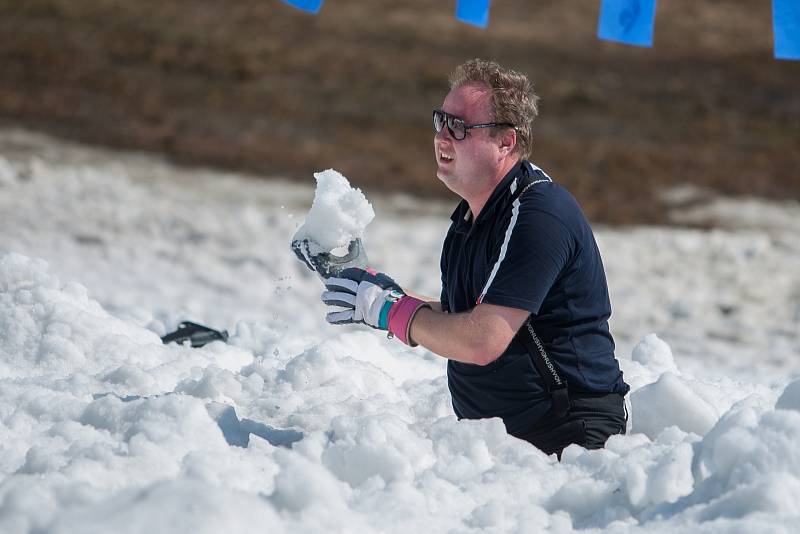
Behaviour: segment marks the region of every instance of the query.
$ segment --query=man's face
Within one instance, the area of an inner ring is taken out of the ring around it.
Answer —
[[[491,181],[497,171],[500,158],[499,139],[490,137],[490,128],[474,129],[468,130],[464,140],[455,140],[449,133],[446,126],[434,136],[434,145],[437,164],[437,177],[451,190],[463,198],[467,199],[484,193],[494,185]],[[469,84],[451,90],[447,95],[442,106],[442,110],[463,119],[467,125],[491,122],[491,93],[488,87],[478,84]]]

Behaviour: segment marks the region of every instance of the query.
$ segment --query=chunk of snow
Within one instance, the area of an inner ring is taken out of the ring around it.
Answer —
[[[367,226],[375,216],[374,210],[360,189],[353,188],[343,175],[332,169],[314,174],[317,184],[313,203],[305,221],[293,236],[293,240],[307,239],[322,251],[328,252],[345,247],[354,239],[362,237]]]
[[[678,372],[673,356],[671,348],[655,334],[653,333],[647,335],[635,346],[631,355],[632,360],[639,363],[655,373],[671,372],[676,373]]]
[[[669,426],[674,425],[686,432],[692,432],[702,436],[711,429],[717,420],[718,416],[713,407],[708,404],[689,387],[686,382],[673,373],[668,372],[661,375],[659,380],[634,392],[631,397],[633,428],[634,432],[642,432],[652,439]]]

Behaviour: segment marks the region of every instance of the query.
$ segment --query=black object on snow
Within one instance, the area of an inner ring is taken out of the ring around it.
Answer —
[[[213,329],[199,324],[187,321],[183,321],[178,326],[177,330],[165,335],[161,339],[164,344],[174,342],[181,344],[188,340],[193,348],[201,347],[213,341],[221,341],[226,342],[228,338],[228,334],[227,330],[219,331]]]

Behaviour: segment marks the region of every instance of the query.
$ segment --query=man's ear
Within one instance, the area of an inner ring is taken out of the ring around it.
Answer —
[[[512,128],[507,128],[502,131],[498,138],[501,155],[506,156],[510,154],[515,150],[517,141],[517,136],[516,131]]]

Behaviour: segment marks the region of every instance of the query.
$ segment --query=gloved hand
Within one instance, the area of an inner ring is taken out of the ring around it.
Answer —
[[[356,238],[349,243],[347,253],[343,256],[337,256],[332,253],[318,250],[320,246],[307,239],[295,240],[291,242],[291,247],[297,258],[301,261],[311,270],[316,272],[323,278],[337,276],[339,272],[349,267],[355,267],[366,268],[368,260],[361,238]]]
[[[337,276],[324,279],[327,290],[322,295],[323,302],[328,305],[340,307],[345,309],[328,313],[325,319],[332,324],[363,323],[380,330],[387,330],[403,342],[412,346],[417,346],[410,338],[409,333],[411,321],[418,310],[429,305],[423,301],[406,295],[393,279],[382,273],[369,269],[353,267],[342,270]]]

